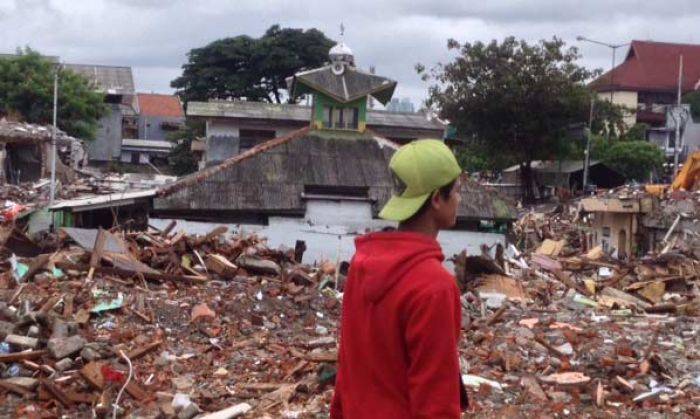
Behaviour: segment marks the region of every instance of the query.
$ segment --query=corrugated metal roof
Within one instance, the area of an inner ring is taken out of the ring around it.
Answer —
[[[265,119],[281,121],[310,121],[311,115],[311,107],[302,105],[282,104],[275,104],[260,102],[230,101],[220,101],[198,102],[194,101],[188,103],[187,116],[194,117],[208,117],[254,119]],[[429,119],[424,113],[398,113],[376,110],[368,110],[367,123],[370,127],[375,126],[416,128],[424,129],[443,130],[445,126],[437,119]]]
[[[49,207],[49,210],[57,210],[67,208],[71,208],[74,212],[81,208],[86,209],[93,209],[130,204],[135,199],[152,197],[156,195],[157,189],[151,189],[140,191],[115,193],[113,194],[76,198],[76,199],[60,201]]]
[[[531,163],[531,167],[534,171],[542,173],[571,173],[583,170],[584,166],[584,162],[580,160],[545,161],[537,160],[532,162]],[[520,170],[520,165],[515,165],[503,170],[503,172],[514,172]],[[597,160],[592,160],[590,163],[591,166],[596,165],[602,162]]]
[[[64,68],[69,69],[87,78],[100,91],[106,94],[123,95],[133,95],[135,91],[132,71],[130,67],[122,66],[89,65],[81,64],[63,64]]]

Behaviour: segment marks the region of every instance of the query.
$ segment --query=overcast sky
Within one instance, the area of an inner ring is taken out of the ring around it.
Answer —
[[[179,75],[188,51],[220,38],[244,34],[259,36],[271,25],[278,23],[285,27],[317,28],[333,39],[338,39],[340,21],[346,26],[345,42],[354,50],[357,63],[362,67],[376,66],[377,73],[398,80],[397,97],[410,97],[415,103],[425,98],[426,86],[414,72],[414,65],[419,62],[430,66],[450,58],[445,42],[450,37],[462,41],[487,41],[512,35],[532,41],[557,36],[572,44],[579,44],[583,56],[581,63],[591,68],[609,68],[611,54],[607,47],[576,43],[577,34],[611,43],[623,43],[636,39],[691,43],[700,42],[700,11],[695,0],[637,1],[631,0],[595,0],[577,1],[555,0],[385,0],[360,1],[220,0],[0,0],[0,52],[13,52],[17,47],[28,45],[44,54],[60,56],[63,62],[93,64],[127,65],[133,68],[138,91],[171,92],[170,81]]]

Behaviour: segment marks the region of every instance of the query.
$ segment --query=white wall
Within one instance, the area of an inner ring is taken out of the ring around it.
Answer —
[[[623,119],[628,128],[636,123],[636,111],[638,104],[638,96],[637,92],[627,91],[615,91],[613,95],[613,103],[617,105],[622,105],[632,110],[632,113],[627,113]],[[599,92],[598,96],[600,99],[610,101],[611,97],[611,92]]]
[[[238,126],[233,123],[215,120],[207,121],[207,131],[206,133],[207,137],[216,136],[228,136],[239,137],[239,130]]]
[[[335,261],[338,257],[342,260],[350,260],[355,251],[354,241],[356,237],[371,231],[378,231],[387,226],[396,226],[396,223],[372,218],[371,205],[367,201],[331,200],[308,200],[305,218],[270,217],[268,226],[257,225],[210,223],[178,220],[176,231],[183,230],[190,234],[206,234],[218,225],[226,225],[230,232],[257,233],[267,237],[269,245],[274,248],[281,246],[293,248],[298,239],[306,242],[307,249],[303,262],[310,263],[327,259]],[[438,239],[447,258],[459,253],[465,248],[469,254],[481,254],[480,245],[485,244],[491,246],[497,243],[505,243],[505,236],[501,234],[450,230],[441,232]],[[150,219],[150,224],[157,228],[164,228],[170,223],[171,219]]]

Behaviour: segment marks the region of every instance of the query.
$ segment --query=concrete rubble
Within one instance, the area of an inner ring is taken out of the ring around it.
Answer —
[[[346,268],[328,261],[312,266],[301,263],[302,253],[293,249],[270,249],[261,236],[233,234],[221,226],[200,237],[184,233],[173,223],[162,230],[141,231],[61,229],[47,244],[16,257],[17,243],[6,241],[0,255],[0,417],[99,416],[188,418],[196,417],[317,418],[328,414],[336,368],[338,326]],[[470,413],[490,417],[601,417],[697,416],[700,412],[700,261],[690,240],[672,239],[688,228],[675,232],[655,250],[619,258],[591,241],[591,224],[576,203],[550,211],[528,212],[513,226],[513,244],[479,255],[457,254],[452,260],[462,294],[463,328],[460,350],[463,379],[470,393]],[[670,205],[665,197],[659,208],[666,212]]]

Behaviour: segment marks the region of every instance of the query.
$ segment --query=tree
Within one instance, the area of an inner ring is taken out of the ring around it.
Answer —
[[[603,162],[610,166],[628,179],[643,182],[648,181],[649,175],[652,171],[660,169],[665,161],[665,156],[659,147],[654,144],[644,141],[634,140],[636,141],[617,141],[611,144],[607,142],[600,146],[592,152],[593,158],[601,158]]]
[[[500,43],[494,40],[487,45],[481,42],[460,44],[454,40],[448,41],[448,50],[458,50],[459,54],[451,63],[438,65],[428,73],[423,66],[417,66],[417,70],[434,83],[429,89],[428,105],[437,109],[441,116],[456,126],[459,138],[465,138],[494,155],[507,155],[513,160],[521,163],[525,200],[533,198],[531,162],[537,159],[552,159],[563,148],[561,142],[566,140],[566,129],[573,124],[588,120],[591,96],[584,83],[596,74],[576,64],[579,54],[575,48],[564,49],[564,42],[556,38],[531,45],[524,41],[509,37]]]
[[[317,29],[304,30],[300,29],[282,28],[278,25],[272,25],[260,39],[244,35],[217,40],[204,47],[192,49],[188,55],[188,63],[183,65],[183,74],[171,82],[171,86],[177,90],[177,94],[186,102],[194,100],[245,98],[251,101],[283,102],[282,90],[287,88],[285,79],[300,71],[322,66],[326,62],[329,50],[335,43]]]
[[[0,59],[0,114],[18,116],[26,122],[48,125],[53,121],[53,92],[55,65],[33,50],[27,48],[19,51],[17,56]],[[57,126],[70,135],[87,140],[94,139],[98,126],[98,121],[106,111],[103,101],[103,95],[93,90],[87,79],[67,69],[58,69],[58,105]]]
[[[690,105],[690,110],[692,118],[696,119],[700,118],[700,91],[697,90],[686,94],[682,97],[682,102]]]
[[[172,133],[168,135],[167,139],[175,143],[175,146],[171,150],[168,157],[168,161],[175,175],[181,176],[198,171],[198,165],[191,151],[192,142],[199,136],[204,135],[204,127],[202,123],[189,123],[185,128]]]

